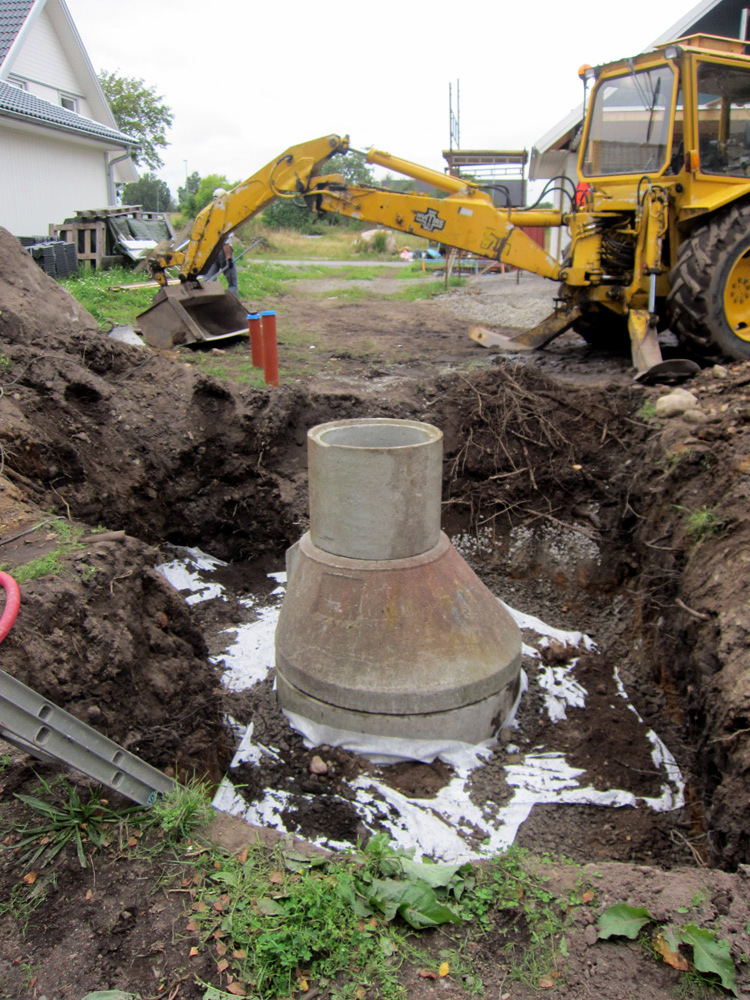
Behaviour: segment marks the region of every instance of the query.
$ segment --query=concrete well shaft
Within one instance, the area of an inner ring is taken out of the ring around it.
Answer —
[[[382,418],[337,421],[316,426],[308,432],[310,515],[310,533],[314,545],[326,552],[351,558],[373,560],[408,558],[426,552],[437,543],[440,531],[442,475],[442,432],[431,425],[415,421]]]

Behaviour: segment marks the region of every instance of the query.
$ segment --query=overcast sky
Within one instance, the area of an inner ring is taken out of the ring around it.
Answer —
[[[115,5],[103,0],[65,0],[94,67],[141,79],[155,88],[176,116],[160,174],[175,195],[187,172],[222,173],[237,183],[292,145],[330,133],[349,134],[354,148],[376,147],[442,171],[445,165],[441,153],[449,144],[449,85],[459,81],[462,148],[528,149],[581,101],[582,87],[576,72],[582,63],[596,64],[639,53],[695,5],[688,0],[535,0],[496,0],[490,3],[353,0],[326,4],[241,0],[133,0]]]

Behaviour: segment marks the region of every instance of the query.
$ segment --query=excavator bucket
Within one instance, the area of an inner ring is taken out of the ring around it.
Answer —
[[[524,331],[511,338],[497,333],[482,326],[472,326],[469,331],[469,337],[482,346],[503,351],[529,351],[538,350],[570,328],[581,314],[577,306],[565,312],[554,312],[533,329],[528,331]]]
[[[206,285],[197,287],[188,283],[162,287],[155,296],[151,307],[136,318],[147,345],[159,349],[164,349],[247,335],[247,310],[233,294],[222,289],[218,282],[210,282]]]

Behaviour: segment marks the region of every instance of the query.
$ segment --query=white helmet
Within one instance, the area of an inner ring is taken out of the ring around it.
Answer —
[[[217,187],[213,192],[213,198],[220,198],[226,196],[227,192],[223,187]]]

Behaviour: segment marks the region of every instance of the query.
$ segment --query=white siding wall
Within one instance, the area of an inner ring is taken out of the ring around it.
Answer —
[[[64,140],[0,126],[0,224],[16,236],[47,235],[49,224],[57,224],[74,215],[77,210],[100,208],[108,205],[104,148],[78,146]]]
[[[48,14],[44,9],[33,23],[15,60],[9,70],[13,75],[22,77],[28,81],[28,92],[36,96],[59,106],[59,91],[63,92],[78,99],[77,113],[91,118],[91,112],[88,104],[82,95],[82,87],[56,34]]]

